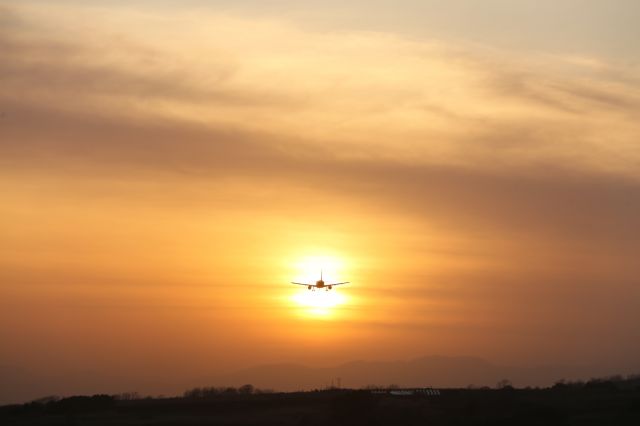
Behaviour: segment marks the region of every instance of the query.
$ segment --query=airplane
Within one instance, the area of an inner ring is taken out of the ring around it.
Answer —
[[[347,284],[350,282],[344,282],[332,283],[328,284],[323,281],[322,273],[322,269],[320,272],[320,280],[316,281],[316,283],[314,284],[305,283],[291,282],[293,284],[307,286],[309,290],[314,290],[314,292],[316,288],[320,289],[325,288],[326,291],[331,290],[333,286]]]

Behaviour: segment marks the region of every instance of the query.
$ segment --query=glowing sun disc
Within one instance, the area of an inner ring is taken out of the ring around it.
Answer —
[[[347,297],[333,290],[327,291],[323,290],[311,291],[307,290],[305,291],[299,291],[292,296],[293,301],[307,312],[316,315],[325,316],[331,313],[331,310],[345,303]]]

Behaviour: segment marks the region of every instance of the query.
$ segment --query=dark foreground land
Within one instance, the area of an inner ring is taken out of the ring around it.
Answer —
[[[444,389],[439,396],[376,394],[366,390],[331,390],[293,393],[219,394],[196,397],[122,400],[112,396],[102,395],[69,398],[0,407],[0,425],[255,425],[640,425],[640,386],[615,386],[604,382],[596,386],[575,386],[559,385],[545,389]]]

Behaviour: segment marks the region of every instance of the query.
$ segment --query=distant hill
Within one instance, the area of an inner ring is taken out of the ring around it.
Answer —
[[[411,360],[386,362],[358,361],[346,363],[333,367],[312,367],[296,364],[275,364],[258,366],[237,371],[217,378],[216,383],[235,386],[245,383],[250,383],[260,388],[270,388],[286,391],[305,390],[328,387],[332,384],[337,385],[337,378],[340,378],[342,387],[358,388],[370,385],[387,386],[393,384],[405,387],[432,386],[439,387],[495,386],[498,381],[507,379],[517,386],[548,386],[561,379],[587,379],[601,372],[587,367],[549,366],[531,367],[513,367],[496,365],[480,358],[470,357],[426,356]]]

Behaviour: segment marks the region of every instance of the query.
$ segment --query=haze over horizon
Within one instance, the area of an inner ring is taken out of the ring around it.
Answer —
[[[334,1],[78,1],[0,1],[0,371],[10,372],[28,393],[45,377],[65,393],[112,391],[163,392],[203,384],[199,379],[262,364],[289,363],[326,367],[356,360],[395,361],[435,354],[478,357],[502,366],[594,366],[594,372],[640,372],[640,123],[639,2],[628,0],[505,1],[352,1],[346,6]],[[329,292],[312,293],[288,282],[315,279],[322,267],[328,280],[352,281]],[[16,400],[9,386],[0,403]]]

